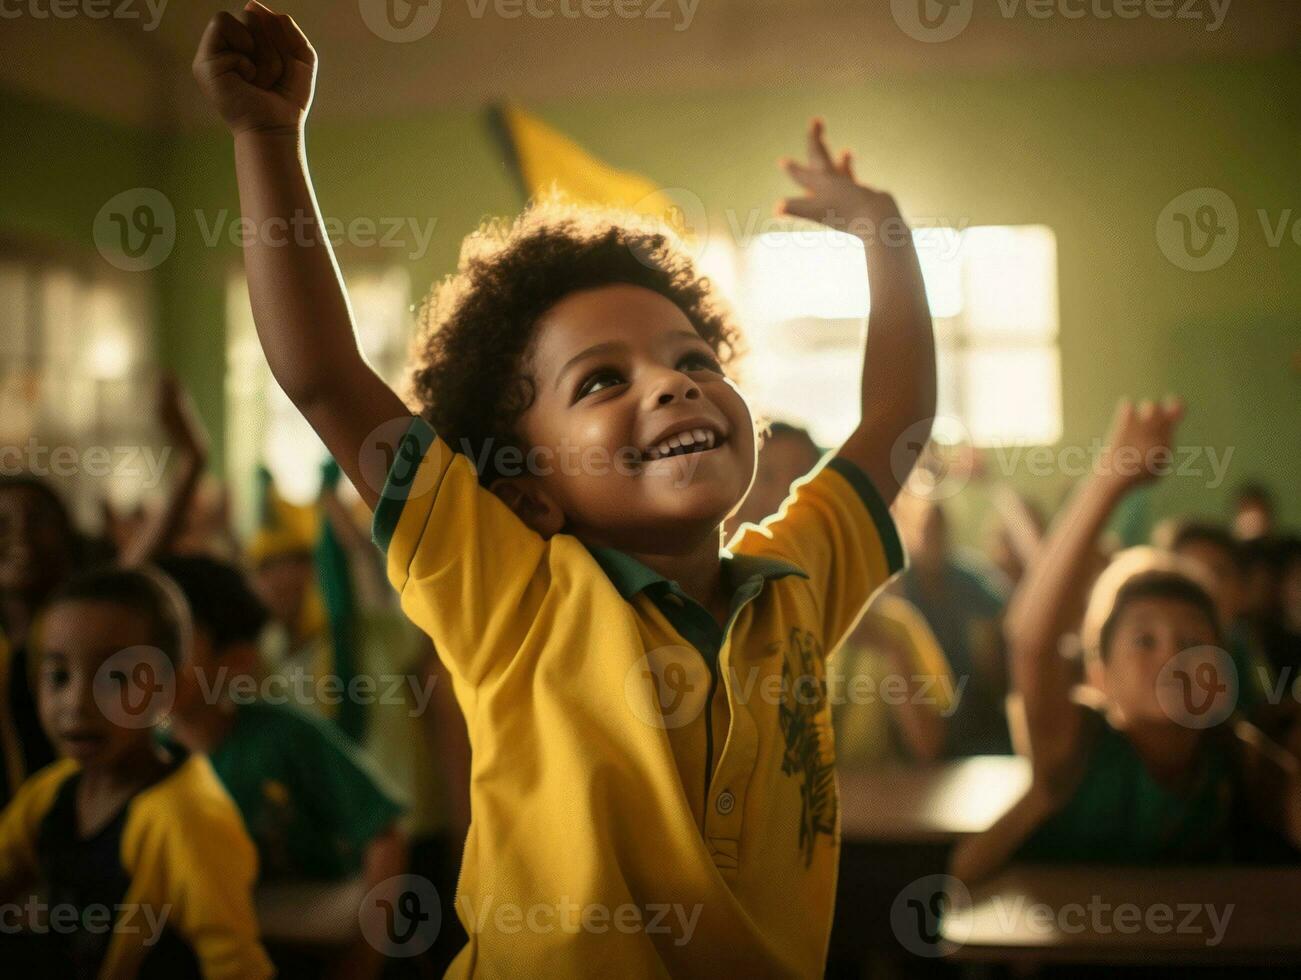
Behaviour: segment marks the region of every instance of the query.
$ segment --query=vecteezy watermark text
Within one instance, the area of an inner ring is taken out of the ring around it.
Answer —
[[[150,32],[157,29],[169,0],[0,0],[0,19],[15,19],[26,17],[36,20],[60,20],[84,17],[89,19],[140,20],[143,31]]]
[[[33,895],[23,902],[0,903],[0,935],[24,932],[39,935],[69,935],[73,933],[143,935],[142,944],[147,947],[154,945],[161,937],[171,912],[171,905],[156,906],[139,903],[121,903],[112,905],[92,903],[79,907],[70,903],[48,904]]]
[[[40,443],[35,437],[30,437],[25,445],[0,445],[0,475],[7,476],[31,475],[39,477],[67,478],[82,475],[96,478],[127,477],[138,479],[146,490],[159,485],[172,450],[170,446],[156,450],[149,446],[93,446],[80,448],[68,445],[51,446]]]
[[[488,894],[476,902],[468,896],[458,896],[457,904],[470,931],[478,934],[489,928],[504,934],[561,932],[575,935],[581,932],[600,935],[613,931],[629,935],[640,933],[670,936],[674,946],[684,946],[691,940],[703,909],[700,903],[687,907],[680,903],[624,903],[613,907],[598,903],[581,903],[564,895],[554,902],[538,902],[525,906],[512,902],[498,902]]]

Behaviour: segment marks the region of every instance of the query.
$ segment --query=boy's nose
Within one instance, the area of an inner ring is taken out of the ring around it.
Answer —
[[[678,371],[665,372],[663,379],[657,382],[653,390],[655,404],[660,405],[669,404],[676,400],[692,400],[699,399],[702,393],[698,385],[689,377]]]

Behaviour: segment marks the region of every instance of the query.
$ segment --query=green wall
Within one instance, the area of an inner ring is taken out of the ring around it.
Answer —
[[[1295,359],[1301,346],[1301,247],[1288,235],[1277,249],[1268,245],[1256,211],[1301,220],[1301,64],[1282,60],[1034,75],[913,77],[832,88],[776,79],[772,91],[574,102],[532,107],[602,158],[700,196],[716,231],[727,229],[726,212],[768,211],[787,188],[774,159],[801,150],[803,124],[811,113],[826,115],[834,142],[855,148],[859,176],[893,191],[913,221],[1051,225],[1058,237],[1065,442],[1087,445],[1105,424],[1116,395],[1180,392],[1191,404],[1181,443],[1234,452],[1224,487],[1210,488],[1210,476],[1168,478],[1154,491],[1153,511],[1221,512],[1227,489],[1248,476],[1264,477],[1277,488],[1286,520],[1301,524],[1301,381]],[[103,201],[121,189],[145,183],[165,190],[178,213],[177,247],[158,272],[162,358],[187,378],[214,433],[218,466],[221,458],[224,279],[240,257],[228,240],[206,247],[194,211],[211,224],[223,207],[237,213],[230,140],[218,131],[165,138],[130,131],[1,93],[5,204],[0,233],[61,239],[88,246],[91,220]],[[437,220],[429,254],[408,260],[405,249],[361,251],[409,262],[418,289],[453,267],[460,239],[485,214],[509,214],[522,203],[479,114],[460,111],[310,127],[308,148],[321,207],[330,216]],[[1242,231],[1236,254],[1218,270],[1193,274],[1168,263],[1155,244],[1157,214],[1177,194],[1202,185],[1224,189],[1239,208]],[[1020,470],[1012,480],[1046,501],[1055,501],[1065,488],[1062,478],[1032,478]],[[954,501],[958,524],[971,534],[981,493]]]

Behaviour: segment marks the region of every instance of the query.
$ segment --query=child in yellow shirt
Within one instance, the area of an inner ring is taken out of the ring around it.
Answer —
[[[430,635],[450,674],[473,744],[472,817],[456,904],[470,939],[451,976],[821,976],[835,892],[839,823],[825,663],[875,591],[904,561],[887,508],[927,436],[935,398],[934,340],[917,257],[893,199],[855,181],[848,154],[832,159],[817,121],[808,133],[808,163],[784,163],[805,194],[781,201],[781,212],[843,227],[864,239],[873,299],[863,377],[862,423],[763,524],[744,526],[723,550],[721,526],[754,479],[757,431],[748,406],[728,373],[740,334],[704,279],[661,226],[585,210],[536,205],[512,224],[491,226],[467,241],[461,266],[428,303],[414,376],[416,418],[359,355],[347,302],[312,193],[301,142],[314,82],[316,54],[292,20],[255,3],[211,20],[195,61],[195,76],[232,131],[244,216],[268,233],[251,236],[244,252],[255,321],[273,373],[374,510],[374,531],[406,614]],[[401,936],[419,913],[408,903],[393,932]]]
[[[24,967],[33,975],[117,978],[153,977],[243,980],[271,976],[271,967],[260,944],[252,899],[257,857],[240,816],[204,756],[164,751],[155,738],[155,725],[188,632],[183,601],[172,585],[149,572],[106,569],[73,580],[54,595],[40,623],[38,700],[42,725],[62,758],[31,776],[0,815],[0,902],[15,901],[37,889],[41,901],[19,904],[28,910],[26,932],[36,946]]]

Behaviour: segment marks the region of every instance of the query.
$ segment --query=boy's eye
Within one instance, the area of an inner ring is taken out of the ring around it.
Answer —
[[[679,363],[679,366],[695,363],[695,370],[707,370],[718,373],[723,372],[716,358],[709,354],[698,351],[694,351],[684,356]]]
[[[622,383],[623,379],[616,371],[609,369],[601,369],[586,377],[579,389],[577,395],[579,399],[601,390],[605,382],[616,384]]]

